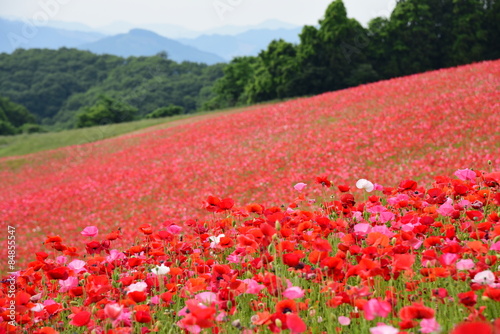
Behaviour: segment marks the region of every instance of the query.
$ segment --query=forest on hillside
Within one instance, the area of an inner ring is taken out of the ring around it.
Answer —
[[[319,26],[305,26],[300,35],[300,43],[296,45],[281,40],[273,42],[256,57],[241,57],[233,59],[224,70],[224,77],[218,80],[213,88],[217,96],[205,105],[214,109],[269,100],[318,94],[376,81],[486,60],[500,59],[500,2],[495,0],[400,0],[389,18],[378,17],[371,20],[366,29],[354,19],[348,17],[342,0],[336,0],[330,4],[323,19],[319,21]]]
[[[299,44],[292,44],[282,40],[274,41],[256,57],[237,57],[228,64],[207,65],[187,62],[177,63],[169,59],[166,53],[151,57],[134,57],[124,58],[108,55],[96,55],[89,52],[63,48],[58,50],[35,49],[29,50],[18,49],[11,54],[0,53],[0,134],[40,131],[45,128],[53,130],[127,121],[149,117],[161,117],[200,110],[211,110],[291,97],[312,95],[346,88],[380,80],[481,61],[500,58],[500,4],[498,0],[400,0],[389,18],[378,17],[372,20],[366,28],[354,19],[348,17],[342,0],[332,2],[317,26],[305,26],[302,31]]]

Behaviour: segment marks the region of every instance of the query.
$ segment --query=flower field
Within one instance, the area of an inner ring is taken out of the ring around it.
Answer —
[[[254,107],[245,111],[185,123],[178,126],[30,155],[18,166],[12,158],[0,159],[0,203],[2,276],[0,333],[152,333],[363,333],[382,334],[405,333],[500,333],[500,61],[493,61],[376,83],[314,97]],[[15,239],[15,269],[10,268],[7,243]]]

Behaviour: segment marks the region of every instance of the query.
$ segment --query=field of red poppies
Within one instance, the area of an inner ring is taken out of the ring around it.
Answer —
[[[2,276],[0,332],[45,333],[280,333],[363,333],[382,334],[405,333],[500,333],[500,289],[500,260],[500,60],[402,78],[272,105],[186,123],[171,128],[130,135],[90,144],[0,160],[0,203]]]

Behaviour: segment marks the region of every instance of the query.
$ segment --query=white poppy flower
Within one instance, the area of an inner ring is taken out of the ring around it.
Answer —
[[[161,266],[157,266],[151,270],[151,272],[157,275],[165,275],[169,273],[170,272],[170,268],[169,267],[164,265],[165,264],[161,264]]]
[[[226,234],[221,234],[215,237],[215,236],[208,237],[211,242],[210,246],[212,247],[210,248],[214,248],[220,243],[220,239],[226,236],[224,235]]]
[[[472,280],[472,282],[480,284],[489,285],[494,283],[495,281],[495,276],[492,271],[488,270],[484,271],[483,271],[476,274]]]
[[[373,183],[365,179],[361,179],[357,181],[356,186],[359,189],[364,189],[368,192],[372,192],[374,189],[375,188]]]

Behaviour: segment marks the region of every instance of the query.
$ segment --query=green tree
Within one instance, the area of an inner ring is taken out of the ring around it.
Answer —
[[[0,97],[0,135],[10,135],[18,133],[20,131],[19,128],[26,124],[31,123],[35,123],[37,118],[32,114],[23,106],[13,102],[8,98]]]
[[[156,109],[156,110],[146,116],[146,118],[160,118],[172,116],[177,115],[184,113],[184,108],[180,106],[173,105],[169,105],[169,106]]]
[[[270,43],[267,49],[261,52],[258,57],[257,61],[254,65],[255,71],[255,75],[252,81],[248,83],[245,89],[245,96],[247,96],[249,102],[256,102],[284,98],[297,95],[301,93],[297,86],[296,74],[299,69],[297,59],[297,51],[294,45],[283,40],[275,40]]]
[[[134,120],[135,116],[137,113],[137,109],[125,103],[116,100],[107,96],[101,96],[98,102],[93,106],[89,108],[85,108],[83,113],[81,113],[78,117],[77,127],[80,128],[98,125],[103,125],[108,124],[125,122]]]
[[[248,98],[244,95],[247,85],[254,79],[255,71],[255,65],[257,61],[257,57],[235,57],[223,70],[223,76],[216,81],[213,87],[213,91],[216,96],[205,103],[204,107],[207,109],[211,109],[226,108],[247,103]]]

